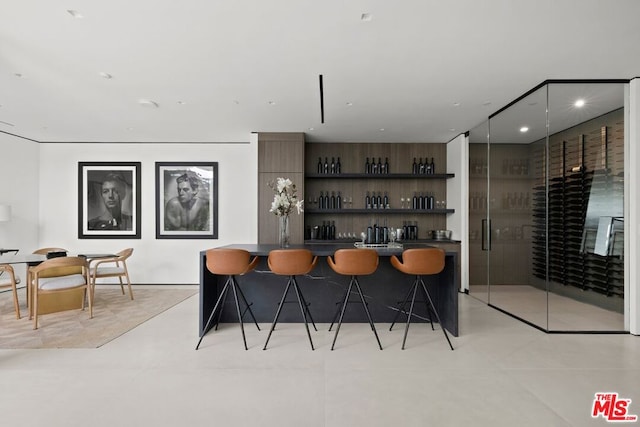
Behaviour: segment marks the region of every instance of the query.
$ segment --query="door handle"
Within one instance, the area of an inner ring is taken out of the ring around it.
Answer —
[[[487,219],[482,219],[481,231],[482,239],[482,251],[491,251],[491,221]]]

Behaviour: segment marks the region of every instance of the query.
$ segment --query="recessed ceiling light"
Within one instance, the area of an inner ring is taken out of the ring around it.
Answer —
[[[77,11],[75,10],[67,10],[67,11],[72,17],[80,19],[83,18],[83,15]]]
[[[106,72],[99,72],[99,75],[104,78],[107,79],[112,79],[113,77],[114,76]]]
[[[351,102],[347,102],[346,105],[349,106],[353,106],[353,103]]]
[[[459,107],[461,104],[458,102],[456,102],[452,105],[455,107]]]
[[[159,104],[157,102],[145,99],[141,99],[137,102],[142,106],[145,107],[154,108],[158,108],[159,106]]]
[[[361,21],[363,21],[367,22],[372,20],[372,14],[370,13],[365,13],[361,14]]]
[[[385,128],[380,128],[379,130],[382,132],[386,131],[385,130]]]
[[[574,106],[578,108],[582,107],[586,104],[585,103],[584,99],[579,99],[575,101]]]
[[[268,101],[268,104],[272,106],[275,106],[276,104],[276,102],[274,101]]]
[[[177,104],[180,105],[186,105],[186,102],[184,101],[177,101]]]
[[[524,126],[520,128],[520,132],[523,133],[527,132],[529,129],[528,127]]]

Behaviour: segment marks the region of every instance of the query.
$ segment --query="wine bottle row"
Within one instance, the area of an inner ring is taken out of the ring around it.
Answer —
[[[424,160],[420,157],[418,163],[416,158],[414,156],[412,166],[412,174],[417,175],[424,175],[424,174],[428,175],[435,174],[435,167],[434,158],[432,157],[430,163],[426,157]]]
[[[390,207],[388,193],[384,191],[384,196],[382,196],[382,192],[375,193],[371,194],[367,190],[365,197],[365,209],[389,209]]]
[[[328,161],[328,157],[326,156],[323,164],[321,157],[318,158],[317,171],[318,174],[341,174],[341,161],[339,155],[336,162],[335,156],[331,158],[331,162]]]
[[[371,157],[371,162],[369,161],[369,157],[366,157],[364,174],[389,174],[390,172],[388,157],[385,158],[385,162],[383,164],[381,158],[382,157],[378,157],[378,161],[376,164],[375,158]]]
[[[343,205],[343,201],[341,191],[333,191],[329,195],[329,191],[324,192],[320,190],[320,195],[317,200],[318,200],[318,209],[342,209]]]
[[[411,201],[412,205],[412,209],[417,210],[431,210],[435,208],[435,198],[432,192],[425,193],[421,191],[419,195],[415,191]]]

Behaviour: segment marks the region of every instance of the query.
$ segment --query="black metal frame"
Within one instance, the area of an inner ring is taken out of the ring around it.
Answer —
[[[285,301],[292,283],[294,289],[304,322],[306,330],[312,350],[314,350],[314,347],[308,326],[307,315],[313,326],[315,331],[317,331],[317,329],[310,312],[306,301],[298,285],[294,275],[290,275],[284,292],[281,299],[273,322],[263,349],[266,350],[272,333],[276,325],[284,303],[295,302],[293,301]]]
[[[416,275],[416,278],[395,316],[389,330],[391,331],[396,322],[398,316],[401,312],[407,314],[407,318],[403,340],[402,346],[402,350],[404,350],[409,327],[413,313],[413,310],[416,299],[416,295],[419,284],[423,290],[426,297],[427,311],[432,329],[434,331],[433,323],[431,317],[431,312],[433,312],[439,324],[452,351],[454,350],[451,342],[445,329],[442,325],[440,318],[421,275]],[[410,294],[413,294],[408,314],[405,309]]]
[[[369,311],[356,275],[352,275],[348,288],[343,299],[342,305],[338,309],[333,319],[329,328],[330,332],[339,314],[339,320],[335,335],[332,343],[331,350],[334,350],[334,348],[341,325],[347,304],[351,302],[359,302],[357,301],[349,301],[352,291],[353,285],[355,284],[357,293],[359,296],[364,309],[368,319],[369,323],[377,341],[380,350],[383,349],[373,321]]]
[[[219,306],[220,306],[220,310],[218,313],[218,317],[215,324],[215,328],[217,331],[218,326],[226,299],[230,284],[233,291],[237,314],[241,329],[245,350],[248,350],[244,328],[243,316],[248,310],[258,330],[260,330],[260,328],[248,302],[241,289],[237,283],[234,275],[229,275],[221,293],[218,298],[205,327],[204,332],[200,338],[195,349],[198,350],[199,347],[206,333],[209,329],[210,325]],[[241,313],[238,296],[239,293],[246,307],[243,313],[242,311]]]

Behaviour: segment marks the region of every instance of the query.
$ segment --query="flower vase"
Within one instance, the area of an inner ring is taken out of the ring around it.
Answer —
[[[279,246],[284,248],[285,247],[289,247],[289,215],[278,216],[279,220],[278,237]]]

